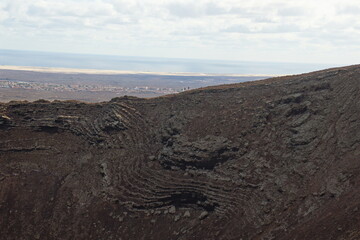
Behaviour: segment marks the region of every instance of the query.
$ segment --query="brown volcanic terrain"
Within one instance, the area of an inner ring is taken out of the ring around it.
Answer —
[[[109,102],[90,104],[78,102],[12,102],[0,105],[0,239],[225,239],[360,239],[360,66],[351,66],[295,76],[283,77],[254,82],[206,88],[154,99],[116,98]]]

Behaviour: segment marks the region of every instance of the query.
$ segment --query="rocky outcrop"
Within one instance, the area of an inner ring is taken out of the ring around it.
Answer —
[[[210,169],[208,170],[214,169],[216,165],[223,163],[232,158],[235,158],[236,154],[240,149],[234,145],[227,139],[223,137],[209,136],[194,142],[189,142],[185,137],[178,136],[168,140],[160,153],[158,158],[162,166],[166,169]]]
[[[1,239],[355,239],[359,239],[360,177],[360,107],[360,66],[345,67],[306,74],[231,85],[218,86],[152,99],[142,99],[130,97],[116,98],[109,102],[90,104],[72,101],[60,101],[12,102],[0,105],[0,216]]]

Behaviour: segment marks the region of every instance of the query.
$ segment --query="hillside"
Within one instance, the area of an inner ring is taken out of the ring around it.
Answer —
[[[202,239],[360,239],[360,66],[350,66],[294,76],[281,77],[259,81],[213,87],[150,99],[130,97],[115,98],[109,102],[92,104],[73,101],[60,101],[12,102],[0,104],[0,239],[177,239],[181,240]]]

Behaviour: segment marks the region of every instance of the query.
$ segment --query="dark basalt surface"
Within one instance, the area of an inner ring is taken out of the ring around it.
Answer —
[[[360,239],[360,65],[233,85],[217,86],[154,99],[142,99],[130,97],[116,98],[109,102],[90,104],[72,101],[62,102],[58,101],[12,102],[0,105],[0,239],[11,239],[203,239]]]

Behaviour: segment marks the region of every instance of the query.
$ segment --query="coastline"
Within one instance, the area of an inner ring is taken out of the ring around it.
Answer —
[[[149,75],[172,76],[218,76],[241,77],[272,77],[283,76],[285,75],[262,74],[224,74],[218,73],[220,74],[197,73],[177,72],[158,72],[136,71],[114,70],[83,69],[71,68],[64,68],[44,67],[22,66],[0,65],[0,70],[10,70],[21,71],[44,72],[51,73],[74,74],[93,74],[116,75],[124,75],[128,74],[141,75]]]

